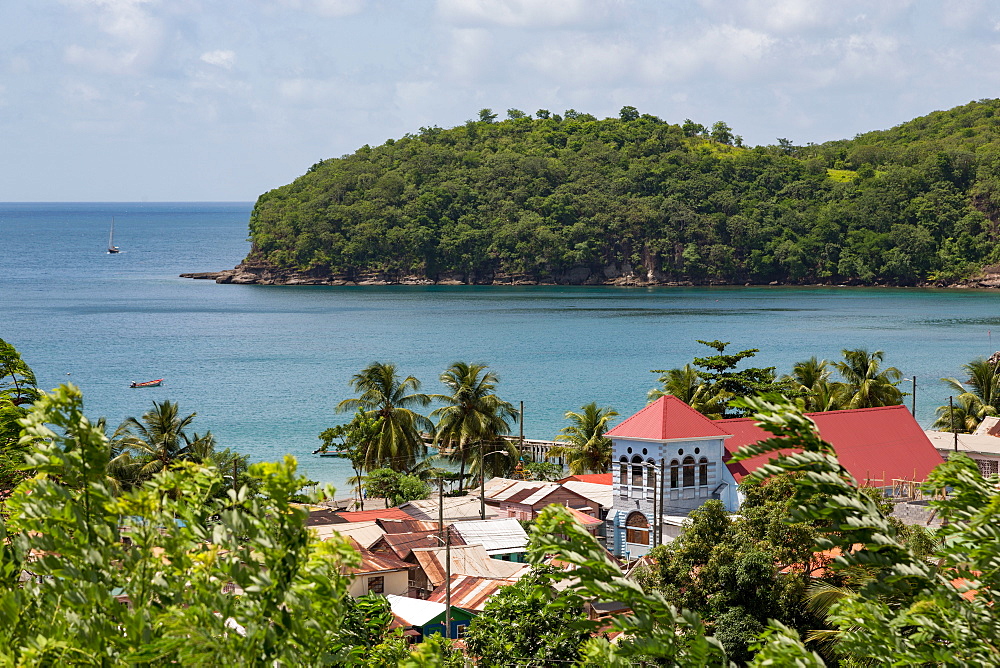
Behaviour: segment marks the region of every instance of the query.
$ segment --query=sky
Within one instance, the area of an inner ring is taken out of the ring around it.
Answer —
[[[431,126],[451,127],[476,117],[485,106],[505,117],[507,109],[564,111],[571,108],[600,117],[616,116],[625,104],[677,124],[689,118],[706,125],[722,119],[750,145],[774,144],[779,136],[798,144],[845,138],[979,99],[1000,97],[1000,4],[991,0],[477,0],[0,0],[0,201],[248,201],[301,175],[314,163]]]

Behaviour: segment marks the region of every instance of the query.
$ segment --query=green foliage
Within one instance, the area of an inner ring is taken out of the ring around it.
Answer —
[[[414,500],[425,499],[429,497],[432,487],[415,475],[401,473],[388,468],[381,468],[369,472],[364,481],[364,487],[367,497],[385,498],[386,508],[402,504]]]
[[[416,646],[410,654],[398,663],[399,668],[464,668],[465,662],[461,652],[452,647],[450,643],[439,634],[436,633]]]
[[[618,416],[617,411],[609,407],[599,408],[594,401],[583,406],[580,413],[569,411],[565,412],[565,418],[570,421],[570,425],[562,429],[556,439],[564,442],[568,445],[551,448],[549,457],[564,457],[571,474],[606,473],[610,470],[612,456],[612,443],[604,434],[608,429],[610,420]]]
[[[431,417],[437,419],[434,444],[449,451],[448,459],[460,463],[460,480],[464,480],[466,464],[472,463],[473,469],[478,471],[479,460],[482,454],[505,448],[499,437],[510,433],[512,423],[520,417],[512,404],[500,398],[495,391],[500,378],[484,364],[470,364],[460,361],[454,363],[440,375],[440,380],[451,393],[431,396],[445,405],[432,411]],[[509,469],[515,460],[511,459],[503,463],[493,462],[493,468]]]
[[[541,573],[537,568],[512,585],[503,587],[487,603],[484,612],[474,619],[467,630],[465,641],[470,654],[478,658],[480,666],[506,666],[526,662],[550,665],[556,662],[570,662],[577,658],[581,645],[589,636],[575,624],[585,618],[582,608],[548,606],[557,596],[557,592],[549,586],[546,577],[555,572],[550,568]]]
[[[553,481],[560,479],[564,477],[564,471],[562,467],[557,464],[550,462],[529,462],[523,466],[532,480]]]
[[[957,280],[992,262],[1000,214],[1000,145],[995,125],[1000,101],[986,100],[915,120],[888,131],[863,134],[851,140],[796,147],[786,138],[774,146],[740,149],[741,140],[725,122],[670,124],[626,105],[616,118],[599,119],[568,109],[562,117],[540,109],[534,119],[513,108],[502,122],[491,109],[482,109],[475,120],[454,128],[427,128],[377,147],[364,146],[352,155],[321,161],[292,183],[261,195],[250,219],[251,259],[284,267],[357,276],[372,272],[392,277],[415,274],[437,280],[456,277],[472,283],[517,278],[555,282],[590,280],[631,273],[631,280],[715,282],[866,283],[914,284],[926,280]]]
[[[364,510],[364,500],[360,490],[364,482],[362,473],[376,458],[369,452],[376,448],[382,431],[383,418],[378,415],[366,413],[363,409],[358,408],[352,420],[348,423],[329,428],[320,433],[319,437],[322,442],[321,452],[329,452],[332,448],[338,457],[348,459],[356,475],[348,481],[358,492],[358,499],[361,510]]]
[[[336,408],[338,412],[362,410],[368,420],[377,420],[377,434],[364,436],[366,442],[364,465],[365,471],[386,466],[396,471],[404,471],[413,467],[426,448],[420,431],[431,431],[433,425],[426,417],[413,411],[411,407],[425,407],[432,399],[419,391],[420,382],[412,376],[400,379],[394,364],[373,362],[352,377],[350,384],[359,394],[358,398],[341,401]]]
[[[753,357],[760,349],[748,349],[732,354],[726,354],[725,349],[731,342],[698,340],[698,342],[717,351],[715,355],[694,358],[694,366],[688,365],[681,369],[653,370],[652,373],[658,373],[661,386],[650,391],[647,398],[651,401],[666,395],[676,396],[707,416],[716,419],[742,416],[743,412],[729,403],[735,398],[775,391],[788,391],[789,387],[785,380],[777,381],[774,367],[735,369],[746,359]]]
[[[222,481],[213,467],[184,462],[157,472],[145,484],[116,498],[104,482],[110,450],[104,432],[82,414],[82,395],[74,386],[65,385],[42,397],[24,420],[24,440],[33,446],[26,459],[39,474],[16,491],[8,506],[11,514],[0,545],[0,646],[4,647],[1,665],[329,665],[343,658],[337,651],[348,583],[341,570],[357,564],[357,555],[344,539],[315,542],[305,527],[306,513],[289,502],[302,483],[291,456],[282,463],[252,465],[250,474],[261,479],[261,496],[251,498],[246,487],[229,491],[228,503],[212,500],[213,489]],[[238,596],[224,591],[227,582],[243,591]],[[22,571],[33,576],[20,583]]]
[[[933,426],[937,430],[962,433],[973,433],[986,416],[996,416],[998,412],[997,406],[1000,402],[1000,366],[992,359],[979,358],[962,366],[967,375],[965,384],[954,378],[945,378],[941,379],[956,395],[954,407],[947,405],[940,406],[937,410],[938,416]]]
[[[28,407],[40,397],[33,372],[12,344],[0,339],[0,504],[10,491],[29,475],[25,470],[24,453],[26,446],[19,444],[21,426],[19,422],[27,413]]]

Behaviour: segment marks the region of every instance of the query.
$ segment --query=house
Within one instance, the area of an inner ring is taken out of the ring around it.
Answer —
[[[449,588],[443,584],[436,588],[427,600],[445,603],[450,595],[451,605],[476,614],[483,612],[488,601],[502,587],[516,583],[517,579],[479,577],[463,574],[452,574]]]
[[[320,540],[326,540],[336,534],[353,539],[363,548],[369,548],[386,533],[374,520],[358,522],[348,522],[336,524],[322,525],[310,527],[311,532],[315,534]]]
[[[500,518],[491,520],[473,520],[456,522],[450,526],[451,535],[459,537],[466,545],[482,545],[491,558],[507,561],[523,562],[526,554],[528,539],[527,533],[517,520],[510,518]]]
[[[463,496],[459,497],[444,497],[442,504],[445,524],[456,521],[481,519],[481,504],[479,496]],[[439,518],[440,506],[437,498],[411,501],[399,506],[399,510],[403,511],[412,519],[437,522]],[[486,519],[490,519],[498,516],[497,511],[488,505],[485,507]]]
[[[492,559],[481,545],[463,545],[461,546],[452,546],[449,551],[442,547],[424,548],[413,548],[412,553],[426,582],[425,586],[429,593],[439,587],[445,582],[449,566],[447,560],[450,555],[450,570],[452,575],[460,574],[469,576],[517,580],[530,570],[529,565]]]
[[[350,569],[349,573],[354,577],[348,591],[352,597],[359,597],[368,594],[398,595],[405,596],[409,591],[410,573],[414,566],[401,560],[390,554],[380,553],[374,553],[360,546],[357,542],[352,540],[354,545],[361,557],[361,564]]]
[[[453,605],[450,611],[451,624],[449,629],[449,633],[445,634],[445,624],[448,611],[445,603],[395,595],[386,595],[394,617],[408,630],[416,631],[420,636],[415,639],[418,641],[437,633],[450,638],[461,638],[473,617],[471,613]]]
[[[607,516],[608,543],[616,555],[634,557],[647,553],[654,541],[666,539],[680,531],[677,521],[709,499],[719,499],[730,512],[737,511],[742,501],[737,485],[747,475],[777,455],[772,453],[741,462],[730,461],[737,449],[771,436],[748,418],[710,420],[674,396],[664,396],[653,402],[606,433],[613,443],[613,509]],[[891,489],[894,480],[922,481],[943,460],[904,405],[877,408],[834,411],[807,414],[816,422],[821,437],[833,445],[842,463],[860,484]],[[664,517],[658,528],[656,520]]]
[[[983,477],[1000,473],[1000,418],[987,416],[973,434],[956,434],[951,432],[925,431],[926,435],[942,457],[947,458],[953,451],[962,452],[970,457],[977,465]]]
[[[601,518],[600,505],[585,496],[559,483],[542,481],[526,481],[498,478],[493,478],[485,492],[487,504],[497,508],[499,516],[527,521],[536,519],[539,511],[548,505],[557,504],[576,508],[597,518]]]
[[[422,531],[405,534],[385,534],[370,548],[371,552],[378,554],[388,554],[411,565],[410,578],[407,595],[415,597],[426,598],[434,588],[428,581],[423,569],[413,552],[414,549],[428,549],[442,546],[438,531]],[[466,545],[460,536],[452,535],[451,540],[452,549]]]

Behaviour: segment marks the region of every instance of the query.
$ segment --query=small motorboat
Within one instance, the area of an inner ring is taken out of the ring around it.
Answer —
[[[164,379],[158,379],[154,380],[140,383],[133,382],[130,384],[130,388],[138,388],[155,387],[159,387]]]

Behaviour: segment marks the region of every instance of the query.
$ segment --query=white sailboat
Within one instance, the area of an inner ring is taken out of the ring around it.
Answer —
[[[112,216],[109,239],[108,250],[109,254],[119,253],[120,251],[119,247],[115,246],[113,242],[114,226],[114,219]]]

